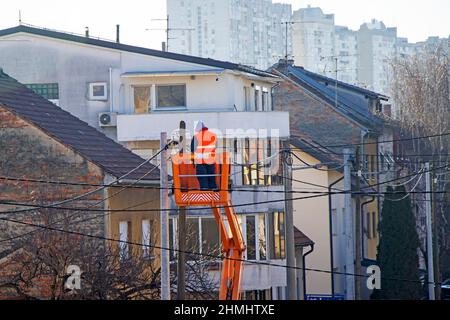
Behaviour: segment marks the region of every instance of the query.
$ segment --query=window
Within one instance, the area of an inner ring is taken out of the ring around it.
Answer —
[[[255,227],[256,221],[255,216],[247,216],[246,219],[246,233],[247,257],[248,260],[256,260],[256,225]]]
[[[151,89],[148,85],[144,87],[133,87],[134,109],[134,113],[137,114],[141,114],[148,113],[150,109],[151,103]]]
[[[262,96],[262,110],[265,111],[270,111],[270,108],[269,95],[268,91],[263,91]]]
[[[219,236],[219,232],[215,218],[201,218],[201,226],[202,230],[201,234],[202,240],[201,238],[202,246],[202,253],[218,256],[220,255],[221,249]]]
[[[254,101],[255,111],[260,111],[259,96],[259,89],[257,88],[255,88],[254,93]]]
[[[156,88],[157,99],[157,103],[156,108],[178,107],[186,107],[186,85],[157,85]]]
[[[151,258],[153,255],[153,251],[150,245],[152,245],[153,241],[152,242],[153,226],[153,221],[152,221],[148,219],[144,219],[141,223],[142,231],[142,242],[143,248],[142,246],[143,252],[143,257],[146,258]]]
[[[119,238],[120,242],[119,244],[120,254],[120,258],[123,259],[127,259],[129,256],[129,244],[126,242],[130,242],[131,226],[131,222],[129,221],[120,221],[119,224]]]
[[[58,83],[49,83],[47,84],[26,84],[26,88],[27,87],[32,90],[37,94],[49,100],[58,100],[59,98],[59,88]]]
[[[284,212],[273,212],[270,217],[269,222],[269,234],[271,235],[270,248],[270,259],[285,259],[285,231]]]
[[[267,254],[266,250],[267,246],[266,235],[266,215],[264,214],[260,214],[257,221],[258,223],[257,228],[258,226],[258,232],[259,252],[259,259],[262,260],[266,260],[267,258]]]
[[[89,100],[107,100],[107,84],[104,82],[99,82],[95,83],[89,83]]]
[[[196,252],[200,252],[199,243],[200,245],[200,235],[199,222],[199,218],[195,217],[196,218],[187,218],[186,221],[186,247],[187,251]],[[187,259],[190,260],[194,260],[198,259],[198,256],[194,255],[187,254]]]
[[[244,102],[245,110],[248,111],[252,111],[251,108],[250,92],[250,88],[248,87],[244,87]]]
[[[278,153],[278,149],[279,145],[277,140],[273,139],[263,139],[248,138],[242,139],[234,143],[238,150],[235,150],[235,154],[236,162],[242,164],[242,181],[243,185],[282,185],[282,180],[279,176],[281,172],[281,163],[278,156],[271,157]]]

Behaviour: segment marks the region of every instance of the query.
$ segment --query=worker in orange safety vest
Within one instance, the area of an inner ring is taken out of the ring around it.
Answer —
[[[197,178],[201,189],[206,190],[215,190],[217,189],[215,173],[216,147],[217,135],[208,129],[202,121],[199,120],[195,128],[195,134],[191,142],[191,152],[194,153],[194,161],[196,169]]]

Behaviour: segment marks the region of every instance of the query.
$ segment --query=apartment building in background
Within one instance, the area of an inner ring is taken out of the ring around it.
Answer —
[[[284,22],[291,20],[291,6],[287,4],[273,3],[269,0],[167,0],[167,11],[169,18],[169,28],[185,30],[170,30],[168,51],[208,58],[219,59],[252,66],[264,70],[286,55],[286,31]],[[287,35],[287,52],[291,53],[290,26]]]
[[[359,62],[358,77],[358,81],[360,85],[371,90],[375,90],[384,94],[390,95],[390,81],[392,76],[389,64],[397,55],[397,28],[387,28],[382,21],[373,20],[369,23],[366,23],[361,26],[358,32]]]
[[[45,29],[33,28],[24,25],[0,31],[0,64],[6,72],[13,76],[40,95],[59,104],[62,108],[135,153],[147,159],[160,149],[160,134],[163,130],[171,136],[179,126],[181,119],[186,122],[188,138],[192,137],[196,121],[201,120],[213,130],[219,130],[219,150],[226,150],[235,155],[231,175],[234,189],[244,188],[253,192],[232,191],[232,200],[237,209],[247,247],[246,259],[285,264],[285,224],[283,184],[280,164],[277,159],[281,143],[289,138],[289,113],[273,111],[272,89],[280,79],[272,74],[254,68],[227,62],[148,49]],[[246,263],[243,270],[242,289],[246,297],[281,299],[285,298],[286,274],[285,269],[263,265]],[[211,213],[199,209],[189,211],[188,223],[190,231],[188,243],[193,250],[208,253],[220,244],[216,223]],[[171,247],[177,247],[177,215],[170,217]],[[128,224],[118,221],[117,234],[125,234],[130,229]],[[263,131],[260,136],[247,135],[248,130]]]
[[[334,72],[335,66],[334,55],[335,57],[335,27],[333,14],[324,14],[320,8],[314,8],[309,6],[306,8],[300,9],[294,12],[292,16],[292,21],[295,22],[292,26],[293,53],[292,54],[297,65],[301,65],[308,69],[325,75]]]
[[[427,47],[435,47],[442,44],[448,48],[449,38],[430,37],[426,41],[415,43],[410,43],[407,38],[397,37],[397,27],[387,27],[383,22],[374,19],[367,23],[362,24],[358,30],[351,30],[347,27],[334,25],[334,14],[326,14],[320,8],[308,6],[293,12],[292,19],[292,44],[293,50],[292,57],[297,65],[302,66],[306,69],[319,74],[358,86],[387,95],[391,95],[390,83],[392,76],[390,64],[395,58],[412,56]],[[395,107],[391,112],[395,117]]]

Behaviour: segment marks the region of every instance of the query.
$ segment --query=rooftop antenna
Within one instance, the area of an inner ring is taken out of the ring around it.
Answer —
[[[19,25],[21,25],[22,24],[21,11],[20,9],[19,11]]]
[[[152,19],[152,21],[166,21],[166,28],[164,29],[160,29],[156,28],[146,29],[146,31],[163,30],[167,31],[166,32],[166,42],[165,51],[169,51],[169,40],[172,39],[176,39],[174,38],[170,38],[169,33],[170,35],[170,31],[180,30],[191,31],[196,29],[194,28],[171,28],[169,23],[170,19],[168,14],[167,17],[163,19]]]

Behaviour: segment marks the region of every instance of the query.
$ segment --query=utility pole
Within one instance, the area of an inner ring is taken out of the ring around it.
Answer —
[[[169,248],[169,215],[167,209],[169,209],[168,182],[167,157],[168,156],[167,145],[167,132],[161,132],[160,143],[161,152],[160,171],[160,199],[161,237],[161,248]],[[161,249],[161,300],[170,300],[170,273],[169,250],[165,249]]]
[[[286,229],[286,264],[292,268],[286,268],[287,294],[287,300],[297,300],[297,284],[296,269],[292,267],[296,267],[295,250],[293,209],[292,194],[292,158],[289,152],[289,142],[285,140],[284,144],[283,161],[284,190],[285,201]]]
[[[185,300],[185,271],[186,231],[186,212],[185,207],[179,207],[178,230],[178,254],[177,277],[177,300]],[[184,153],[186,146],[186,125],[184,121],[180,121],[180,154]]]
[[[346,300],[355,300],[355,282],[353,278],[355,262],[354,252],[355,248],[354,239],[354,228],[352,204],[352,195],[351,170],[350,149],[344,149],[344,180],[345,200],[344,226],[345,242],[345,274],[345,289]]]
[[[361,189],[360,184],[361,174],[362,176],[361,169],[360,148],[361,147],[357,146],[355,156],[355,165],[357,173],[355,202],[356,206],[355,215],[355,274],[360,276],[361,272],[361,254],[362,256],[361,243],[361,195],[359,194]],[[361,280],[359,276],[355,276],[355,299],[360,301],[361,297]]]
[[[429,162],[425,163],[426,185],[426,223],[427,231],[426,235],[427,241],[427,260],[428,268],[427,266],[428,278],[428,282],[429,300],[435,300],[434,273],[433,245],[432,226],[432,202],[431,204],[432,197],[431,193],[432,189],[431,179],[430,164]]]
[[[287,62],[289,55],[288,50],[289,44],[288,46],[288,41],[289,37],[288,36],[288,32],[289,30],[288,25],[292,25],[301,23],[305,23],[302,21],[285,21],[280,23],[285,25],[285,59]]]

